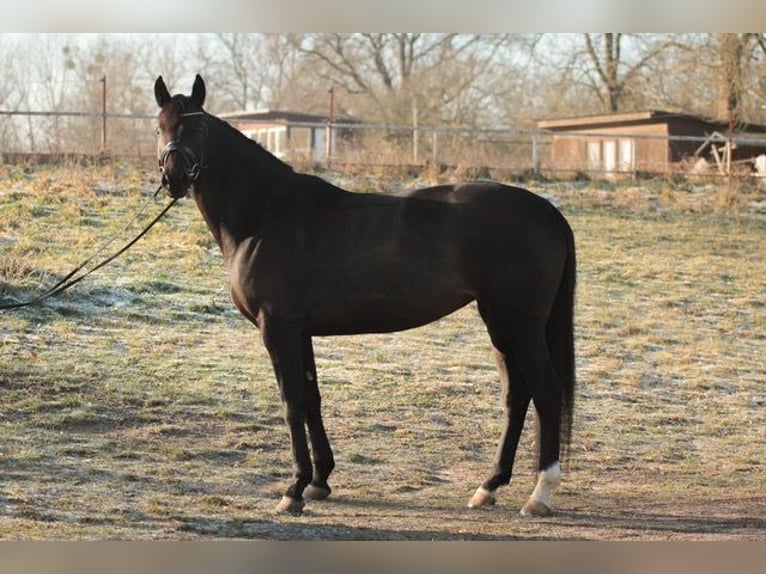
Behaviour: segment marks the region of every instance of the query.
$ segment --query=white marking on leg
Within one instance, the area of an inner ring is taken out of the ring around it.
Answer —
[[[468,504],[468,508],[478,508],[483,506],[487,506],[495,504],[495,498],[494,491],[491,491],[480,486],[473,495]]]
[[[549,506],[549,499],[552,492],[560,482],[561,476],[560,466],[558,460],[547,468],[540,472],[538,476],[538,481],[531,497],[546,506]]]

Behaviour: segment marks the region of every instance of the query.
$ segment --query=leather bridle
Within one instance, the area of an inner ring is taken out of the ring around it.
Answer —
[[[170,140],[161,150],[158,157],[159,168],[163,175],[163,183],[165,172],[165,163],[167,158],[170,153],[175,152],[179,153],[187,166],[186,175],[189,178],[190,184],[197,180],[204,165],[204,158],[202,153],[198,158],[197,154],[188,143],[184,142],[179,136]],[[204,116],[206,112],[200,111],[198,112],[181,113],[179,117],[184,117],[200,115]],[[206,135],[207,129],[207,123],[203,121],[201,125]]]

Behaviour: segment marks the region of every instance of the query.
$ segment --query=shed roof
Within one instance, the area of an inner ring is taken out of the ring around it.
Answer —
[[[586,129],[602,127],[650,124],[665,122],[671,119],[683,119],[706,124],[716,129],[725,129],[726,124],[691,114],[661,110],[646,110],[633,112],[591,115],[538,121],[538,128],[556,131],[565,131],[575,129]]]
[[[258,110],[233,112],[220,114],[219,117],[228,121],[242,121],[258,123],[281,123],[285,124],[304,123],[326,123],[329,119],[327,115],[316,114],[284,110],[264,109]],[[342,123],[356,123],[359,121],[352,118],[344,117],[336,117],[334,121]]]
[[[721,121],[681,112],[670,112],[663,110],[646,110],[635,112],[621,112],[610,114],[602,114],[545,120],[537,121],[537,127],[546,130],[563,132],[613,127],[644,125],[656,124],[675,119],[685,120],[703,126],[707,130],[724,132],[728,131],[729,126],[727,122]],[[738,136],[748,132],[752,134],[766,134],[766,126],[757,124],[738,123],[735,127]]]

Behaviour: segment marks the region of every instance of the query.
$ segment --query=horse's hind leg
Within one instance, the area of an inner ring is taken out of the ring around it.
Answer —
[[[538,483],[529,500],[520,511],[524,515],[544,516],[550,513],[549,497],[560,479],[559,459],[562,395],[561,384],[554,369],[547,346],[544,327],[529,317],[521,317],[501,323],[486,306],[479,303],[479,310],[487,325],[493,344],[497,350],[498,362],[506,402],[506,417],[505,426],[495,460],[493,472],[472,497],[469,506],[477,507],[495,503],[494,491],[497,487],[510,481],[514,456],[522,430],[530,398],[534,403],[539,422],[539,466]]]
[[[495,492],[498,487],[509,483],[512,475],[512,469],[519,440],[523,427],[531,396],[528,391],[520,372],[513,362],[511,357],[496,348],[495,352],[505,405],[505,424],[497,450],[492,472],[477,490],[467,505],[473,508],[495,504]]]
[[[560,467],[559,462],[563,392],[562,385],[553,365],[543,329],[534,328],[525,334],[521,333],[513,340],[514,355],[518,360],[519,367],[529,388],[539,421],[539,443],[538,482],[532,494],[521,510],[521,515],[534,516],[545,516],[550,514],[550,496],[560,480]]]

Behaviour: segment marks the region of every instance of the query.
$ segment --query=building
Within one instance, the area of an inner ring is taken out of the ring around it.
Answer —
[[[688,171],[694,167],[727,169],[733,165],[748,163],[752,166],[754,158],[766,151],[766,126],[752,125],[739,126],[734,136],[730,162],[726,156],[728,124],[709,120],[689,114],[675,113],[657,110],[538,121],[538,128],[552,135],[550,165],[545,167],[558,174],[586,174],[593,177],[609,177]]]
[[[239,112],[222,114],[218,115],[281,159],[306,159],[314,161],[324,161],[329,154],[334,153],[337,142],[350,138],[350,131],[342,126],[359,122],[351,118],[337,118],[332,126],[328,128],[328,116],[280,110],[263,109],[250,112]],[[330,137],[332,149],[328,149],[328,133]]]

